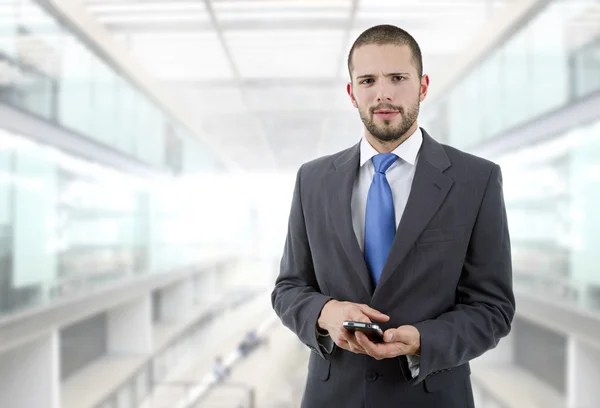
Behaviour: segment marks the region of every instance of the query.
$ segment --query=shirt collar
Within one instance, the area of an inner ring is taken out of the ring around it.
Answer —
[[[423,138],[421,128],[417,126],[417,130],[393,151],[391,152],[412,165],[415,165],[418,153],[422,144]],[[361,141],[360,150],[360,165],[361,167],[379,153],[368,141],[364,136]]]

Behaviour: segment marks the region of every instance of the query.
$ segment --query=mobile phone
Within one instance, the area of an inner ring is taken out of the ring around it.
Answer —
[[[343,327],[350,332],[360,331],[366,334],[367,337],[373,342],[383,342],[383,332],[379,325],[374,323],[368,323],[353,321],[346,321],[343,323]]]

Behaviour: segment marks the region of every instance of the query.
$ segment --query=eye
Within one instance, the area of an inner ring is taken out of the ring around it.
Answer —
[[[364,84],[373,83],[371,82],[366,82],[369,81],[373,81],[373,79],[372,78],[368,78],[363,80],[362,81],[361,79],[360,84]]]
[[[401,81],[406,80],[406,77],[398,75],[394,76],[392,78],[393,81]]]

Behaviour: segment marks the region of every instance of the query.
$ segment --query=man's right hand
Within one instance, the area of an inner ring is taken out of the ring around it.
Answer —
[[[331,300],[324,305],[317,321],[318,329],[327,331],[336,345],[346,350],[359,354],[367,354],[363,347],[358,343],[354,334],[346,330],[343,326],[343,321],[354,321],[368,323],[375,321],[380,322],[385,322],[389,320],[388,316],[364,304],[360,304],[349,302],[343,302]]]

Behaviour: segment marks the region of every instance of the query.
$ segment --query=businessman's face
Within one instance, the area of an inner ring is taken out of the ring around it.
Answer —
[[[348,92],[353,104],[357,108],[367,131],[374,137],[383,142],[388,142],[398,140],[408,132],[415,130],[420,104],[426,96],[429,79],[426,74],[420,79],[415,65],[412,60],[412,53],[407,46],[370,44],[356,48],[352,57],[353,67],[351,82],[348,86]]]

